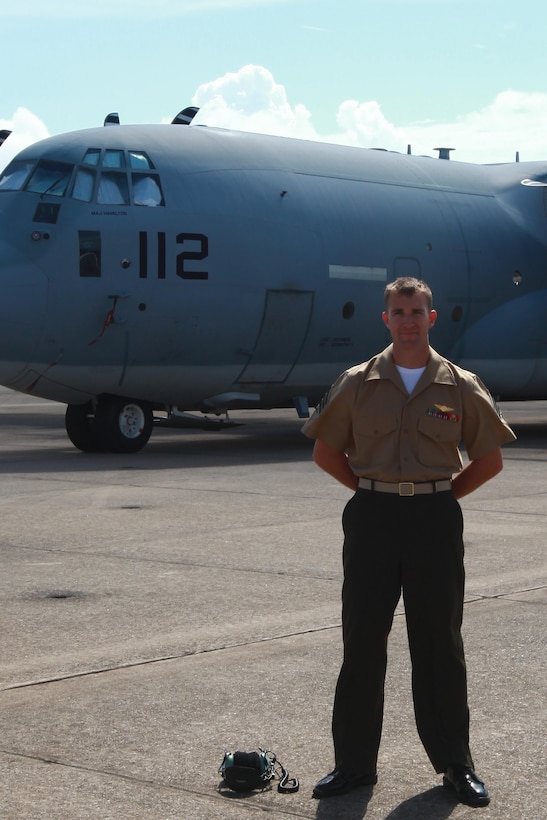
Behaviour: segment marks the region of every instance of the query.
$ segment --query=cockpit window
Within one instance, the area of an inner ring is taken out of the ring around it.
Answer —
[[[120,205],[129,205],[129,198],[128,183],[126,173],[103,171],[100,180],[97,198],[97,202],[101,204]]]
[[[76,175],[71,195],[75,199],[86,202],[93,201],[97,179],[96,201],[98,204],[121,205],[134,205],[148,207],[157,207],[165,204],[159,175],[155,171],[154,163],[145,151],[137,150],[106,149],[90,148],[86,152]],[[130,173],[125,172],[127,168],[131,169]],[[96,171],[88,167],[92,166]]]
[[[34,164],[34,160],[14,160],[9,164],[0,177],[0,190],[13,191],[20,190],[23,186]]]
[[[99,165],[101,150],[99,149],[89,149],[86,153],[82,162],[83,165],[87,165],[95,167]]]
[[[80,168],[77,172],[71,196],[75,199],[86,202],[92,201],[95,180],[96,176],[96,172],[92,170],[84,168]]]
[[[151,207],[159,206],[164,204],[162,192],[158,175],[144,174],[136,174],[132,174],[133,196],[133,201],[135,205]]]
[[[107,149],[104,155],[102,165],[105,168],[116,168],[118,169],[125,168],[125,155],[124,151],[115,149]]]
[[[65,193],[71,178],[74,166],[71,164],[47,160],[40,160],[24,187],[26,191],[57,196],[63,196]]]
[[[160,177],[153,162],[146,152],[138,150],[88,148],[74,173],[74,164],[52,160],[13,160],[0,176],[0,191],[24,191],[61,197],[68,192],[71,198],[80,202],[94,202],[104,205],[133,205],[143,207],[156,207],[165,205]]]
[[[143,170],[154,169],[154,166],[152,162],[145,152],[141,151],[130,151],[129,156],[130,168],[137,170]]]

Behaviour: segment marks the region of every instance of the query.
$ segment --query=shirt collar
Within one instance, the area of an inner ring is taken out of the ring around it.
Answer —
[[[430,347],[430,357],[425,370],[421,378],[421,384],[424,386],[433,382],[444,384],[455,385],[455,379],[446,359],[441,356],[434,349]],[[392,351],[393,345],[390,345],[376,356],[373,364],[365,378],[367,380],[386,379],[394,382],[400,385],[400,377],[393,360]]]

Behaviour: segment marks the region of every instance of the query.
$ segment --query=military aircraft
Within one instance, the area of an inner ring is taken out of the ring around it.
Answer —
[[[47,138],[21,151],[0,175],[0,383],[10,388],[67,404],[66,428],[71,441],[82,451],[136,452],[148,442],[155,416],[222,415],[232,408],[294,408],[304,418],[341,370],[376,353],[388,340],[380,317],[384,284],[400,275],[416,275],[431,283],[439,316],[431,341],[440,352],[479,374],[496,396],[503,399],[547,398],[547,164],[540,162],[478,165],[449,161],[450,149],[440,149],[438,158],[238,132],[193,124],[196,109],[188,108],[166,125],[122,125],[115,113],[102,126]]]

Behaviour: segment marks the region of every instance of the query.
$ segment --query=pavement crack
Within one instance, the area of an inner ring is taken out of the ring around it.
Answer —
[[[159,566],[163,565],[195,568],[196,569],[211,569],[223,572],[235,572],[262,575],[287,576],[299,578],[309,578],[315,580],[334,581],[341,582],[341,576],[323,575],[318,573],[294,571],[281,568],[266,568],[254,566],[236,566],[214,562],[187,560],[183,558],[163,558],[129,555],[103,550],[78,550],[55,547],[36,547],[23,545],[1,544],[4,549],[59,555],[69,555],[106,558],[123,562],[130,562],[136,564],[151,564]]]
[[[98,775],[153,788],[179,792],[191,795],[196,798],[218,802],[228,799],[218,791],[218,787],[213,791],[205,791],[194,788],[190,788],[182,784],[147,778],[136,775],[122,773],[114,770],[95,767],[72,761],[41,755],[22,752],[4,748],[0,748],[0,754],[10,757],[44,764],[57,766],[89,774]],[[230,805],[236,804],[243,810],[260,811],[265,814],[270,813],[280,816],[309,818],[311,815],[296,811],[286,811],[277,807],[261,805],[255,801],[250,805],[242,799],[230,794]]]
[[[488,600],[509,600],[518,603],[537,606],[542,604],[542,602],[524,600],[518,596],[536,592],[539,592],[547,589],[547,585],[540,585],[538,586],[506,592],[494,594],[477,593],[475,599],[466,603],[478,602]]]
[[[341,628],[341,623],[336,623],[323,626],[254,639],[249,641],[238,641],[218,646],[199,649],[175,654],[142,659],[90,669],[59,675],[55,675],[45,678],[19,682],[0,687],[0,693],[67,681],[129,669],[133,669],[156,664],[164,663],[241,648],[276,642],[291,638],[320,633]]]

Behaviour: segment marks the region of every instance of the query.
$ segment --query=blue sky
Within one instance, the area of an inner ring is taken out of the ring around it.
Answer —
[[[123,123],[170,121],[179,110],[192,103],[201,106],[197,121],[206,124],[404,151],[409,142],[414,153],[432,154],[438,145],[456,147],[453,159],[476,162],[512,161],[519,150],[521,159],[547,159],[547,3],[543,0],[398,0],[84,0],[15,0],[0,7],[3,70],[0,100],[0,126],[14,131],[0,151],[1,167],[23,146],[50,134],[101,125],[107,112],[118,111]]]

